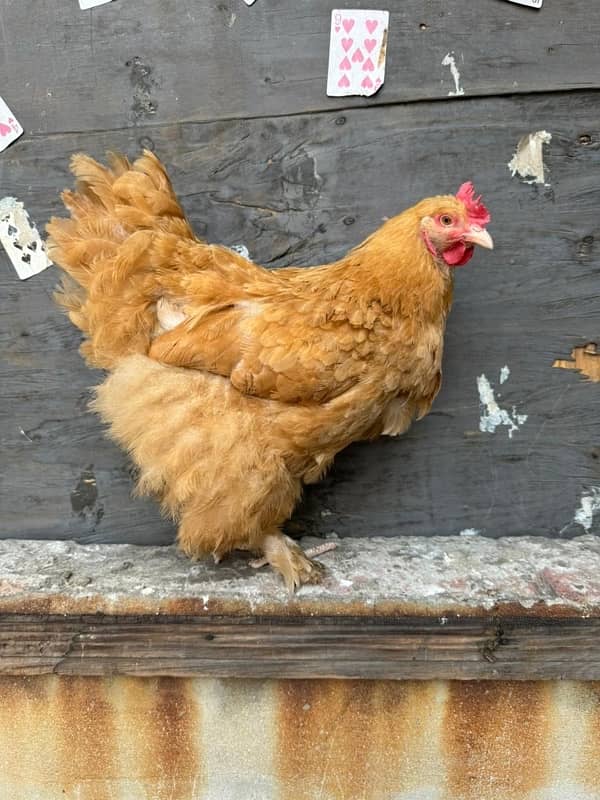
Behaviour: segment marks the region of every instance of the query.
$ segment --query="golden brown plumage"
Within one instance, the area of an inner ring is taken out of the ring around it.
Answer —
[[[266,270],[226,248],[198,241],[187,223],[162,166],[153,154],[147,152],[132,165],[122,156],[111,156],[109,169],[82,155],[73,156],[72,169],[78,181],[76,191],[62,194],[72,219],[53,219],[48,226],[52,259],[67,273],[57,298],[86,337],[81,349],[88,363],[111,371],[93,405],[110,427],[110,434],[128,450],[140,469],[139,491],[160,497],[163,509],[179,521],[178,544],[192,558],[211,552],[217,559],[236,547],[263,553],[291,587],[319,578],[320,568],[279,530],[300,497],[302,484],[318,480],[340,450],[354,440],[403,433],[413,420],[427,413],[440,387],[444,327],[452,296],[451,266],[467,263],[474,242],[492,246],[483,226],[487,212],[464,186],[457,195],[430,198],[390,220],[339,262],[309,269]]]

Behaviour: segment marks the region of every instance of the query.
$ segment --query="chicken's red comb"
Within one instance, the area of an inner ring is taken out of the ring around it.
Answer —
[[[473,183],[469,181],[462,184],[455,197],[462,202],[466,208],[468,217],[470,222],[483,226],[487,225],[491,221],[491,216],[488,210],[481,201],[481,196],[475,197],[475,192]]]

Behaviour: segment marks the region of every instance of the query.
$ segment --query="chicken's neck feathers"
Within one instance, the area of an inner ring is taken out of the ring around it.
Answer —
[[[396,218],[385,225],[338,261],[324,266],[295,271],[294,280],[305,284],[310,291],[328,299],[335,299],[356,307],[367,306],[376,303],[391,316],[409,317],[427,322],[436,322],[446,317],[452,300],[453,277],[452,270],[432,257],[420,235],[418,223],[408,215],[406,219]]]

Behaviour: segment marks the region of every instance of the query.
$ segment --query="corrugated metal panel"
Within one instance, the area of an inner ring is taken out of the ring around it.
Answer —
[[[0,679],[0,797],[21,800],[592,800],[600,799],[600,685],[592,683],[462,682],[184,680],[180,679],[41,677]]]

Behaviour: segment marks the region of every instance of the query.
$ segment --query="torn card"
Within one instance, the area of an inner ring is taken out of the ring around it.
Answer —
[[[542,8],[543,0],[507,0],[510,2],[538,9]]]
[[[112,0],[79,0],[80,9],[85,10],[110,2]]]
[[[12,197],[6,197],[0,201],[0,241],[15,268],[20,279],[24,280],[42,271],[52,264],[47,255],[37,227],[31,220],[22,203]]]
[[[22,135],[23,129],[2,98],[0,96],[0,152],[4,150],[14,141]]]
[[[389,15],[389,11],[371,10],[334,10],[332,12],[327,90],[328,96],[344,96],[353,95],[370,96],[377,92],[384,82]]]

